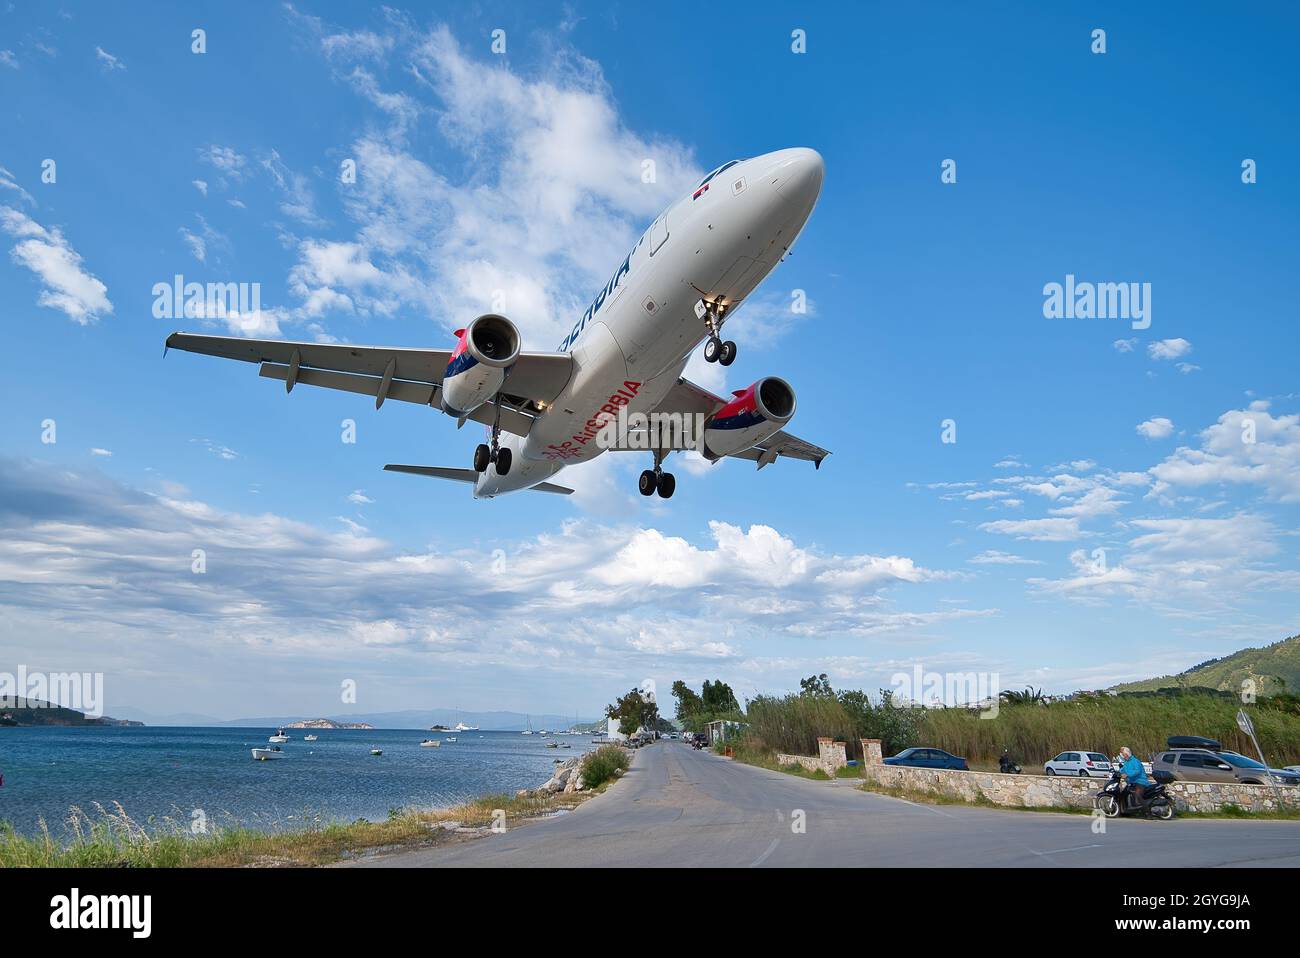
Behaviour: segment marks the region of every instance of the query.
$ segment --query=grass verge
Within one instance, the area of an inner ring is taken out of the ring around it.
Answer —
[[[387,820],[375,822],[360,820],[349,824],[320,822],[299,831],[263,832],[239,826],[213,826],[208,834],[190,835],[187,824],[172,819],[146,824],[135,822],[119,804],[110,809],[95,805],[93,815],[74,807],[61,835],[54,835],[43,822],[41,832],[32,836],[19,835],[10,824],[0,821],[0,868],[39,867],[269,867],[326,865],[374,849],[430,847],[458,840],[456,832],[446,826],[453,822],[468,828],[491,826],[498,819],[517,822],[573,808],[604,790],[604,786],[577,793],[522,797],[492,794],[455,807],[435,810],[395,810]]]

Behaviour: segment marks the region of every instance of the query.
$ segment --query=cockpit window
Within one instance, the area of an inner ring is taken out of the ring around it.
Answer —
[[[741,160],[734,160],[727,163],[710,173],[700,182],[699,187],[702,187],[710,182],[711,180],[724,171],[738,164]]]

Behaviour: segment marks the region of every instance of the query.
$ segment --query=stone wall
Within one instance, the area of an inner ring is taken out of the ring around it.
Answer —
[[[1051,808],[1092,808],[1095,794],[1105,785],[1107,779],[1033,775],[1009,775],[993,772],[945,770],[866,763],[863,775],[870,781],[885,787],[925,793],[970,802],[981,801],[1008,807]],[[1276,790],[1268,785],[1173,782],[1167,789],[1178,811],[1217,812],[1229,804],[1250,812],[1277,811],[1279,793],[1284,808],[1300,808],[1300,787],[1282,786]],[[864,754],[869,754],[870,740],[863,740]]]
[[[836,770],[847,766],[847,747],[844,741],[833,741],[830,737],[818,738],[818,756],[809,756],[778,753],[776,757],[779,765],[797,764],[809,771],[821,770],[833,778]]]

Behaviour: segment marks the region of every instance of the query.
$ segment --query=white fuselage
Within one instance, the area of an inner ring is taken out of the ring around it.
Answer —
[[[478,477],[473,495],[479,498],[525,489],[549,479],[567,465],[589,461],[606,450],[594,438],[602,412],[625,405],[629,413],[653,411],[675,384],[691,354],[709,334],[694,308],[700,299],[730,307],[744,299],[779,262],[808,219],[819,194],[823,176],[823,160],[814,150],[798,148],[776,151],[717,170],[702,193],[694,191],[673,204],[653,222],[614,271],[609,281],[557,349],[573,353],[573,374],[563,391],[535,421],[526,439],[503,433],[501,443],[512,450],[513,464],[504,478],[492,466]]]

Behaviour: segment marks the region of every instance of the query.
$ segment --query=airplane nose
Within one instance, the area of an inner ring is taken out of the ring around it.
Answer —
[[[781,164],[783,168],[783,181],[778,184],[778,191],[784,197],[804,203],[810,203],[816,199],[820,192],[824,176],[824,161],[817,151],[807,148],[795,148],[781,152]]]

